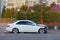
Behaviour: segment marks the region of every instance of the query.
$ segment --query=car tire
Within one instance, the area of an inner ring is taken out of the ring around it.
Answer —
[[[38,33],[46,33],[48,32],[43,29],[41,27],[38,31]]]
[[[19,33],[19,30],[16,28],[15,28],[11,31],[16,34],[17,33]]]
[[[44,30],[44,33],[48,33],[47,30]]]

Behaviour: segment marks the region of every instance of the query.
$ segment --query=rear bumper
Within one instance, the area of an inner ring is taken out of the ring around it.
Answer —
[[[12,32],[12,29],[10,28],[6,28],[5,31],[8,32]]]

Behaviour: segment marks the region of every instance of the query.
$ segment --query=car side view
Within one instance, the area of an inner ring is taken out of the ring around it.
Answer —
[[[19,20],[11,24],[7,24],[7,26],[5,30],[8,32],[18,33],[21,32],[36,32],[41,33],[39,32],[47,33],[47,26],[42,24],[36,24],[35,22],[28,20]]]

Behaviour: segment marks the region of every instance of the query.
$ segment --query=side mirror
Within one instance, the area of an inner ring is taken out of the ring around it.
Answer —
[[[36,26],[34,24],[31,26]]]

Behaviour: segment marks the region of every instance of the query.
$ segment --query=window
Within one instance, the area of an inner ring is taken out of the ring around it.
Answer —
[[[32,25],[33,23],[26,21],[21,21],[15,24],[26,25]]]
[[[58,3],[60,3],[60,0],[57,0]]]
[[[12,2],[14,0],[8,0],[8,2]]]
[[[14,6],[14,4],[12,3],[8,3],[8,6]]]
[[[41,4],[43,2],[46,2],[46,0],[40,0]]]

